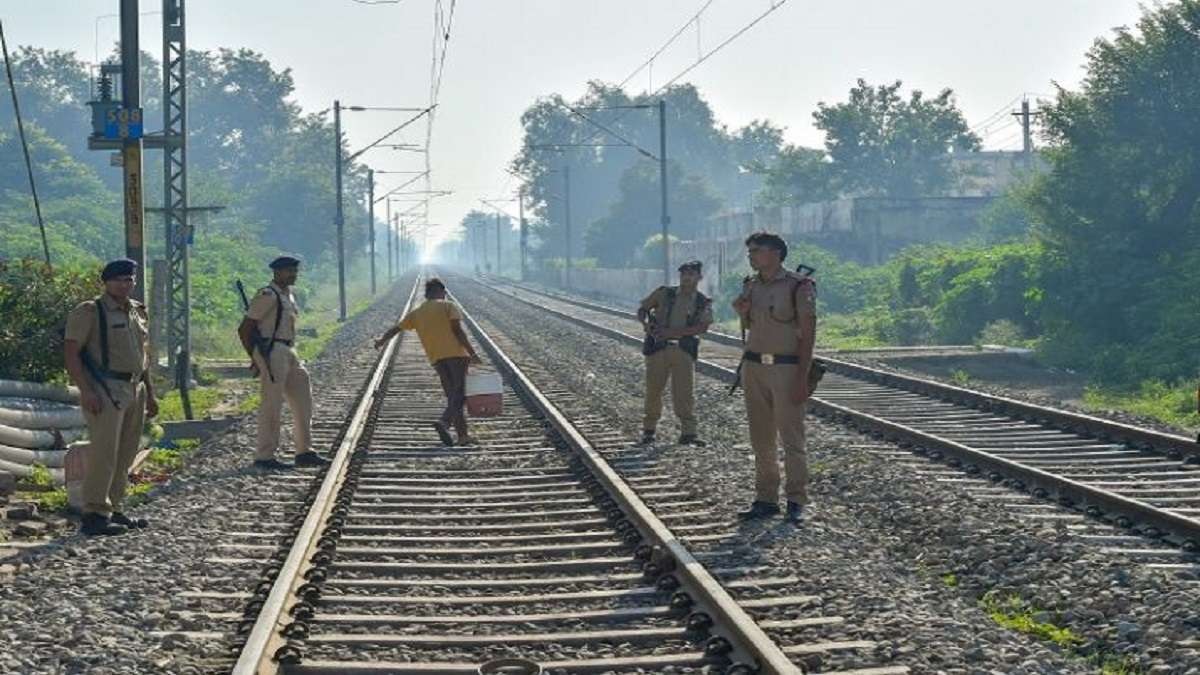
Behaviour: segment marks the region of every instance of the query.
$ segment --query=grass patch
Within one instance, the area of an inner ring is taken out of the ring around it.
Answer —
[[[949,573],[942,575],[941,580],[944,585],[948,587],[953,588],[958,586],[959,582],[956,575],[952,573]]]
[[[248,414],[257,410],[261,402],[261,395],[259,391],[254,391],[249,394],[239,402],[236,408],[237,414]]]
[[[1200,427],[1200,417],[1197,413],[1196,390],[1191,383],[1169,384],[1159,380],[1146,380],[1135,389],[1121,389],[1101,387],[1088,387],[1084,394],[1084,405],[1090,410],[1097,411],[1117,409],[1181,427],[1192,428]]]
[[[127,488],[125,503],[129,506],[138,506],[148,501],[148,493],[152,490],[156,483],[149,481],[132,484]]]
[[[41,491],[46,491],[51,490],[55,487],[55,483],[48,468],[42,464],[36,463],[32,465],[30,475],[23,479],[23,483],[34,490]]]
[[[971,381],[970,375],[965,371],[961,369],[956,369],[951,372],[950,377],[951,380],[955,385],[964,387],[970,385]]]
[[[1063,648],[1072,648],[1083,643],[1083,639],[1068,628],[1037,618],[1042,612],[1015,594],[1011,594],[1004,598],[994,591],[989,591],[980,600],[981,607],[995,623],[1007,629],[1030,635]]]
[[[886,346],[886,342],[880,339],[869,317],[864,314],[832,314],[820,317],[817,332],[817,347],[823,349],[859,349]]]
[[[222,388],[215,387],[200,387],[189,391],[189,395],[194,419],[203,419],[220,403],[223,393]],[[180,392],[176,390],[171,390],[159,398],[159,414],[155,419],[160,422],[181,421],[185,419]]]
[[[67,493],[64,487],[38,493],[34,499],[40,512],[51,512],[60,513],[68,511],[69,507]]]

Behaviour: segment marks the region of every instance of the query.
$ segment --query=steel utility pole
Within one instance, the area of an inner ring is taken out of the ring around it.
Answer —
[[[497,257],[496,272],[497,276],[502,276],[501,265],[501,214],[496,212],[496,237]]]
[[[520,281],[526,281],[527,228],[524,212],[524,203],[523,199],[524,195],[523,187],[518,187],[518,194],[519,233],[520,239]]]
[[[188,379],[190,352],[190,315],[189,246],[192,241],[187,179],[187,126],[185,0],[163,0],[163,160],[163,209],[166,250],[166,348],[169,367],[173,373],[182,360],[182,380]],[[187,381],[180,384],[181,392],[187,389]]]
[[[569,291],[572,287],[571,277],[572,265],[571,240],[570,177],[569,164],[564,164],[563,168],[564,184],[565,240],[565,286]]]
[[[1027,166],[1032,162],[1033,151],[1032,124],[1032,118],[1039,116],[1042,112],[1031,112],[1029,100],[1022,100],[1021,111],[1012,113],[1013,117],[1019,117],[1022,128],[1023,150],[1024,160]]]
[[[663,244],[663,260],[664,284],[669,286],[671,282],[670,263],[670,252],[669,229],[670,219],[668,207],[667,156],[665,109],[665,99],[659,99],[658,106],[660,141],[659,161],[660,167],[661,213],[661,233]]]
[[[126,257],[135,261],[143,275],[146,268],[144,240],[144,198],[143,191],[142,141],[140,132],[135,138],[126,138],[122,144]],[[141,122],[140,57],[138,0],[120,0],[122,107],[132,121]],[[132,297],[139,301],[145,301],[145,284],[139,284],[133,289]]]
[[[334,100],[335,151],[335,180],[336,202],[335,217],[339,296],[339,320],[344,321],[347,315],[346,302],[345,273],[343,198],[342,157],[341,110],[340,101]]]
[[[385,221],[387,225],[387,255],[388,277],[390,283],[394,278],[393,241],[393,224],[391,216],[391,199],[386,200],[386,212]]]
[[[406,270],[408,265],[408,250],[406,221],[400,219],[398,214],[397,218],[400,229],[400,238],[398,244],[398,253],[400,257],[400,263],[402,270]]]
[[[373,169],[368,169],[369,191],[369,226],[368,230],[369,240],[370,272],[370,288],[372,296],[376,294],[376,263],[375,259],[376,255],[375,249],[376,243],[375,239],[376,235],[374,215],[374,189],[375,185]]]

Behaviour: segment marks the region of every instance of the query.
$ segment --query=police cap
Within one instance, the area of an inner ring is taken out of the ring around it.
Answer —
[[[106,281],[123,276],[131,276],[136,274],[138,266],[136,261],[126,258],[121,258],[108,262],[105,266],[101,274],[101,280]]]
[[[678,267],[678,271],[682,272],[693,271],[697,273],[702,273],[702,262],[699,260],[690,260],[692,261],[685,262]]]
[[[290,268],[299,266],[301,262],[298,258],[286,255],[278,257],[271,262],[269,266],[272,270],[276,270]]]

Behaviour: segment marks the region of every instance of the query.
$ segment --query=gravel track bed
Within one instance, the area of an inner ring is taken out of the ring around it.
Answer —
[[[1059,398],[1037,394],[1024,389],[1000,385],[974,378],[965,386],[948,378],[913,368],[906,368],[902,364],[888,358],[886,352],[868,350],[854,351],[830,351],[833,358],[904,375],[935,381],[947,385],[959,387],[1039,405],[1071,411],[1117,422],[1156,430],[1161,432],[1194,437],[1197,430],[1175,426],[1156,419],[1120,410],[1101,410],[1089,409]],[[629,332],[637,330],[637,325],[632,320],[624,321],[616,317],[581,308],[576,308],[582,317],[607,317],[609,324]],[[580,298],[604,305],[619,307],[625,305],[632,307],[637,303],[605,297],[584,295]],[[523,297],[533,298],[557,307],[572,307],[566,301],[550,299],[525,291]],[[552,293],[563,294],[560,289],[544,289]],[[1054,368],[1047,367],[1047,373],[1056,372]],[[931,353],[936,354],[936,347],[931,347]],[[513,291],[511,285],[506,291]],[[706,358],[712,358],[711,351]]]
[[[1053,397],[1035,394],[1027,390],[999,385],[974,378],[965,386],[947,378],[916,369],[906,368],[893,361],[882,359],[877,356],[841,352],[835,358],[899,374],[935,381],[947,385],[959,387],[1048,407],[1061,409],[1121,423],[1194,438],[1197,430],[1179,427],[1156,419],[1124,411],[1108,409],[1100,410],[1085,408],[1076,404]],[[1048,367],[1047,372],[1054,372]]]
[[[1003,507],[950,486],[914,479],[905,469],[869,451],[885,443],[810,417],[809,438],[812,507],[804,525],[796,529],[776,521],[740,528],[743,560],[802,577],[789,593],[822,595],[822,613],[844,616],[859,638],[880,641],[878,653],[923,673],[1084,673],[1098,670],[1086,658],[1095,655],[1123,655],[1147,673],[1200,674],[1200,651],[1185,641],[1195,639],[1200,622],[1200,593],[1182,579],[1113,561],[1096,546],[1083,544],[1062,530],[1022,520]],[[516,338],[509,351],[522,366],[542,365],[537,384],[568,389],[632,440],[640,433],[643,361],[633,349],[536,311],[500,294],[477,295],[480,286],[463,284],[457,291],[462,302],[494,337]],[[653,453],[663,466],[710,499],[714,509],[730,518],[752,498],[753,466],[740,397],[729,397],[725,384],[698,374],[697,393],[701,435],[711,442],[707,449],[661,445]],[[978,598],[988,591],[1019,595],[1043,611],[1037,618],[1071,628],[1083,639],[1072,655],[1046,642],[999,627],[978,607]],[[671,439],[676,431],[668,395],[659,437]],[[819,659],[807,664],[823,669]]]
[[[132,512],[151,521],[151,529],[115,537],[84,538],[76,533],[27,554],[16,577],[0,580],[0,673],[188,673],[211,669],[216,663],[229,663],[226,646],[218,642],[191,642],[175,636],[157,637],[151,631],[200,629],[201,624],[179,610],[185,603],[175,596],[184,591],[245,591],[254,582],[257,567],[215,565],[205,561],[207,556],[235,556],[215,547],[224,541],[222,532],[244,528],[237,505],[263,491],[264,476],[250,468],[255,434],[253,414],[228,431],[205,442],[178,473],[150,493],[150,501]],[[329,439],[354,398],[333,390],[340,385],[356,390],[377,355],[368,342],[382,326],[394,322],[412,286],[411,278],[397,283],[371,307],[347,322],[310,367],[314,384],[314,438]],[[290,430],[285,424],[282,457],[290,454]],[[306,482],[294,482],[297,499],[307,490]]]

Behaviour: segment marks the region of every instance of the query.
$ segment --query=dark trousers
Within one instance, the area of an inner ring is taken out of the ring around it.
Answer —
[[[439,420],[448,427],[453,426],[460,437],[467,437],[467,424],[463,409],[465,402],[465,381],[469,363],[469,357],[453,357],[440,360],[433,364],[436,371],[439,376],[443,390],[447,398],[447,405]]]

